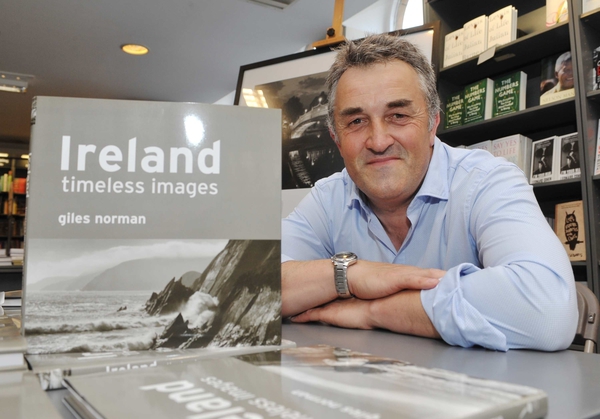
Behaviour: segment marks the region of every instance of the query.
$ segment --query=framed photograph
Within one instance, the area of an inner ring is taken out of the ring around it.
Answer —
[[[327,94],[325,84],[327,73],[336,55],[334,46],[315,49],[242,66],[239,73],[234,102],[234,105],[260,107],[277,108],[282,110],[282,168],[283,216],[287,215],[318,180],[343,169],[344,163],[334,142],[330,137],[326,123],[327,109]],[[419,47],[431,61],[437,73],[439,66],[439,21],[412,28],[391,32],[391,34],[405,37]]]

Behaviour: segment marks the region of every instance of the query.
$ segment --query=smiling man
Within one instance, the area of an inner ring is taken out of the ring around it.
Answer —
[[[452,345],[469,346],[477,345],[504,351],[513,348],[556,350],[567,348],[573,340],[577,321],[576,295],[571,265],[565,251],[542,214],[526,177],[516,166],[481,150],[453,149],[434,136],[441,117],[434,72],[426,58],[408,41],[389,35],[376,35],[341,46],[328,76],[329,128],[347,167],[343,171],[318,182],[296,209],[283,221],[282,252],[282,315],[298,322],[318,321],[342,327],[362,329],[381,328],[403,333],[442,339]]]

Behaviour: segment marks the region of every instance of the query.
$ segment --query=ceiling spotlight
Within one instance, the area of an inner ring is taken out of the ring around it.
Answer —
[[[32,75],[23,74],[0,71],[0,91],[4,91],[18,93],[25,93],[27,90],[29,80],[33,79]]]
[[[142,45],[136,44],[125,44],[121,46],[121,48],[124,52],[133,55],[144,55],[148,53],[149,49],[146,47]]]

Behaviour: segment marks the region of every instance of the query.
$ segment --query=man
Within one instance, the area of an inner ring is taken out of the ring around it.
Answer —
[[[513,348],[556,350],[568,347],[574,336],[577,320],[576,294],[571,266],[563,246],[548,225],[522,172],[514,165],[482,151],[450,148],[434,136],[440,119],[434,72],[426,58],[411,44],[396,36],[376,35],[342,46],[328,76],[330,130],[344,160],[346,169],[318,182],[309,194],[283,223],[282,258],[282,315],[298,322],[319,321],[342,327],[363,329],[382,328],[401,333],[444,339],[448,343],[467,347],[477,345],[504,351]]]
[[[556,84],[553,88],[546,91],[541,96],[547,95],[574,88],[574,82],[572,64],[572,58],[570,52],[565,52],[558,57],[555,63],[555,79],[557,80]]]

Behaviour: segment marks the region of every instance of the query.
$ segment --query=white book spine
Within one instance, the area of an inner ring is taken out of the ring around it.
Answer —
[[[445,36],[444,51],[444,68],[449,66],[457,63],[463,60],[463,27],[457,30],[450,33]]]
[[[467,59],[478,55],[486,50],[487,48],[488,16],[482,15],[464,24],[463,29],[463,59]]]

